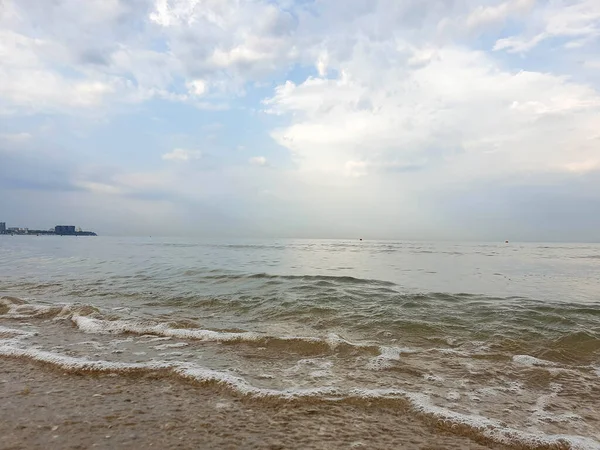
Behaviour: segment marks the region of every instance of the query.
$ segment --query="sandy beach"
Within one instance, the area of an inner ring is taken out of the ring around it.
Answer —
[[[272,403],[243,398],[215,385],[197,385],[174,379],[157,378],[152,376],[122,376],[66,373],[43,364],[12,358],[1,358],[0,363],[0,448],[5,449],[74,449],[95,448],[128,449],[148,447],[157,448],[190,448],[257,449],[408,448],[431,449],[456,448],[504,448],[497,445],[480,444],[468,438],[441,430],[435,423],[428,423],[412,417],[396,407],[342,404],[282,402]]]

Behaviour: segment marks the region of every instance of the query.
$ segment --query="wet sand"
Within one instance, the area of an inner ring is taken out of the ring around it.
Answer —
[[[413,415],[393,405],[319,403],[253,400],[235,394],[217,385],[197,385],[176,379],[152,376],[117,376],[109,374],[77,374],[67,373],[44,364],[13,358],[0,358],[0,449],[79,449],[90,448],[123,449],[153,448],[252,449],[344,449],[352,448],[379,449],[399,448],[431,449],[466,448],[475,449],[504,447],[486,442],[476,442],[468,437],[448,432],[441,425]]]

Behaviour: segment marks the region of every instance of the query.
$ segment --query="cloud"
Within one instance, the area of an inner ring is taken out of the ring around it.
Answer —
[[[171,152],[163,154],[162,157],[163,160],[171,161],[184,162],[200,159],[202,155],[201,151],[195,150],[190,150],[179,148],[175,148]]]
[[[207,89],[206,83],[202,80],[192,80],[194,81],[189,81],[186,85],[191,93],[196,96],[201,96],[206,93]]]
[[[49,148],[49,152],[40,151],[35,147],[35,143],[27,139],[28,151],[21,151],[24,143],[19,139],[3,140],[0,146],[0,188],[4,194],[0,198],[11,196],[6,194],[12,191],[26,191],[69,192],[81,189],[71,181],[71,174],[74,169],[73,162],[59,157],[60,153],[55,145],[45,142],[44,146]]]
[[[338,174],[364,175],[373,169],[386,166],[407,167],[427,167],[432,171],[446,171],[448,177],[457,176],[475,179],[512,173],[538,172],[560,170],[570,164],[588,160],[595,155],[595,143],[589,141],[587,136],[600,126],[600,95],[588,85],[576,83],[566,78],[538,72],[505,71],[482,52],[449,47],[438,50],[438,56],[426,66],[408,69],[402,66],[376,71],[378,61],[365,57],[345,66],[344,71],[335,79],[309,78],[299,85],[290,82],[278,86],[274,96],[265,101],[268,112],[289,117],[291,124],[274,130],[272,136],[279,144],[289,149],[300,169]]]
[[[594,41],[600,36],[600,3],[595,0],[587,0],[573,1],[559,0],[554,2],[550,2],[543,6],[539,14],[541,20],[533,22],[524,35],[520,36],[513,36],[499,39],[494,46],[494,50],[505,50],[511,53],[527,53],[544,41],[559,38],[566,40],[565,48],[578,48]]]
[[[367,174],[369,163],[362,161],[347,161],[344,166],[347,176],[358,177],[363,176]]]
[[[115,91],[116,86],[102,80],[89,80],[83,81],[67,80],[55,71],[47,70],[41,56],[47,52],[58,51],[53,44],[39,39],[34,39],[9,31],[0,31],[0,52],[4,57],[0,65],[0,107],[9,110],[13,107],[21,107],[33,111],[42,110],[49,106],[53,108],[95,106],[103,97]]]
[[[113,195],[122,194],[123,190],[116,186],[110,184],[94,182],[86,181],[80,182],[75,184],[84,190],[88,191],[92,193],[101,194],[106,194]]]
[[[472,28],[478,28],[504,22],[508,17],[514,14],[522,14],[527,12],[535,5],[535,0],[509,0],[493,6],[485,6],[481,5],[475,8],[469,15],[466,20],[467,27]]]
[[[25,132],[18,133],[0,133],[0,142],[4,141],[11,143],[21,143],[26,142],[32,139],[32,134]]]
[[[576,173],[587,173],[596,171],[600,171],[600,158],[594,158],[596,159],[584,160],[577,162],[570,163],[565,165],[565,168],[569,171]]]
[[[246,80],[260,79],[287,63],[294,61],[298,54],[291,36],[297,24],[292,14],[283,9],[276,3],[259,0],[244,2],[225,0],[218,2],[199,2],[192,0],[157,0],[149,17],[151,21],[160,26],[163,34],[170,44],[171,51],[184,65],[186,73],[190,76],[208,78],[216,89],[224,91],[238,91]]]
[[[506,50],[510,53],[523,53],[527,52],[537,46],[541,42],[549,37],[546,33],[540,33],[531,38],[526,39],[519,37],[513,37],[505,38],[498,40],[495,44],[493,48],[495,51]]]
[[[264,167],[268,165],[268,163],[267,159],[263,156],[256,156],[249,159],[250,164],[257,166]]]
[[[3,57],[0,61],[0,112],[13,114],[43,111],[64,113],[80,109],[91,109],[117,98],[122,101],[128,102],[143,96],[131,82],[125,77],[111,73],[103,67],[109,59],[116,39],[114,25],[125,18],[125,5],[117,1],[103,2],[89,1],[84,9],[74,1],[56,2],[38,2],[31,0],[16,1],[6,0],[3,4],[3,10],[8,10],[11,14],[0,16],[0,53]]]
[[[271,73],[280,72],[296,62],[300,56],[293,33],[298,21],[294,14],[267,0],[206,2],[191,0],[116,0],[106,1],[92,0],[84,5],[73,0],[49,2],[5,0],[2,5],[5,11],[0,20],[0,55],[0,113],[19,114],[43,111],[69,113],[79,109],[94,109],[129,105],[155,99],[189,103],[207,111],[227,108],[224,98],[245,94],[247,82],[267,79]]]
[[[215,215],[233,228],[269,227],[265,233],[284,235],[353,235],[366,229],[383,238],[401,234],[431,238],[468,230],[469,219],[488,230],[491,224],[478,216],[494,210],[478,206],[486,195],[501,204],[495,220],[509,222],[526,208],[508,205],[521,197],[545,199],[525,229],[533,230],[550,207],[548,192],[561,192],[559,210],[568,210],[569,199],[580,205],[595,205],[600,187],[594,179],[599,170],[600,90],[595,70],[600,20],[600,3],[594,0],[491,0],[486,2],[433,0],[314,2],[279,0],[106,0],[43,2],[36,0],[4,0],[0,24],[0,150],[4,158],[1,169],[3,188],[19,193],[47,190],[106,209],[111,201],[136,208],[140,220],[152,216],[151,208],[187,220],[193,205],[215,206]],[[199,142],[210,146],[210,155],[194,149]],[[91,205],[87,213],[101,221]],[[41,131],[46,120],[53,126]]]

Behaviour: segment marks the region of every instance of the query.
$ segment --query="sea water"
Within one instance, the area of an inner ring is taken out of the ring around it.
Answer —
[[[447,243],[341,240],[218,240],[171,238],[145,238],[0,236],[0,357],[19,357],[37,360],[75,372],[152,372],[203,383],[218,383],[241,394],[270,401],[385,402],[427,420],[436,420],[448,430],[515,447],[561,446],[575,448],[600,448],[600,244]]]

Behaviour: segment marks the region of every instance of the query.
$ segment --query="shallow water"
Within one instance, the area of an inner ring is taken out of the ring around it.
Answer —
[[[0,355],[36,359],[76,371],[147,371],[204,382],[218,382],[249,396],[270,401],[391,402],[423,418],[438,420],[447,429],[508,445],[535,447],[557,444],[566,448],[600,448],[600,261],[600,245],[544,244],[477,244],[401,242],[281,240],[205,241],[188,239],[28,237],[1,236],[0,249]]]

